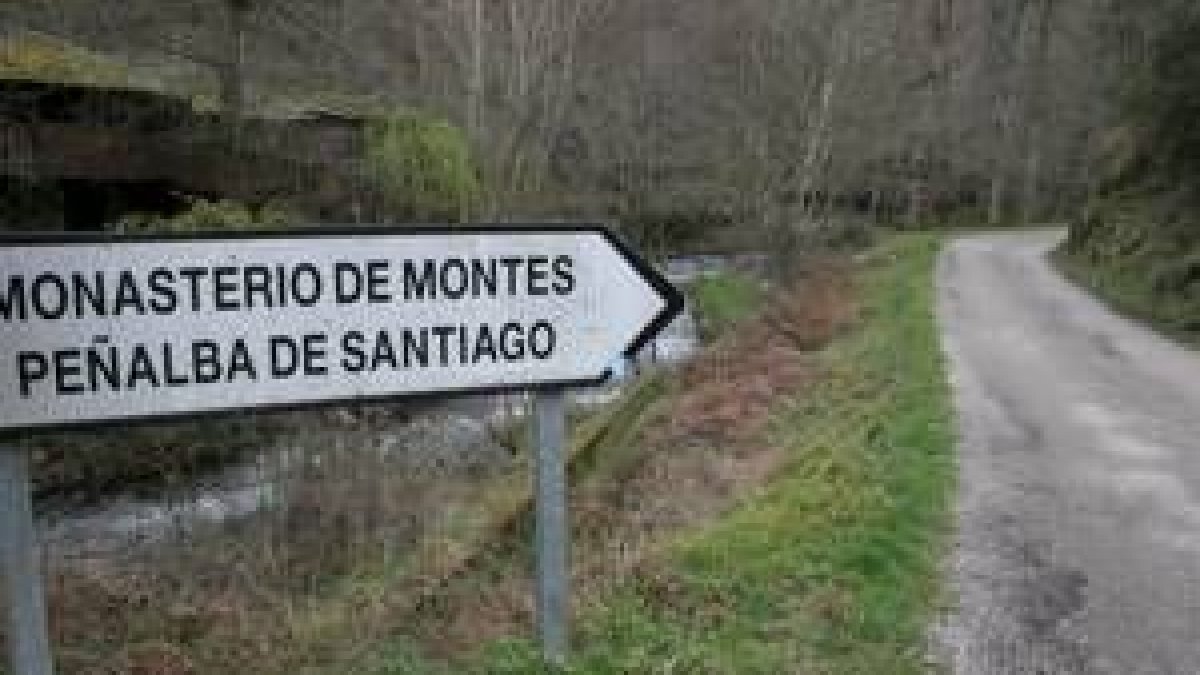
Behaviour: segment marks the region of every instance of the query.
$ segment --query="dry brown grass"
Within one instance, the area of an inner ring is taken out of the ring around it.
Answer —
[[[828,262],[817,266],[774,295],[761,315],[738,326],[705,353],[685,367],[681,380],[681,393],[676,399],[665,428],[653,430],[649,440],[655,445],[699,441],[736,447],[761,435],[776,397],[782,393],[796,390],[813,377],[808,364],[799,355],[822,347],[852,320],[855,312],[847,273],[842,265]]]

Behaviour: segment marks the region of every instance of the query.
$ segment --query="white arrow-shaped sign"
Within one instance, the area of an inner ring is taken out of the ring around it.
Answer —
[[[28,429],[263,407],[281,407],[408,395],[593,384],[605,380],[616,358],[634,353],[682,310],[682,297],[673,287],[604,228],[591,226],[498,226],[465,228],[373,229],[164,237],[11,237],[0,242],[0,429]]]

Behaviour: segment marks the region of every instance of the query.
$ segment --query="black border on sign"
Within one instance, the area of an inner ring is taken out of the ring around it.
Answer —
[[[684,307],[684,297],[675,287],[607,226],[590,223],[495,223],[461,225],[308,226],[278,230],[221,231],[215,230],[181,233],[141,234],[130,235],[98,232],[0,233],[0,249],[15,247],[108,244],[171,243],[197,241],[236,241],[254,239],[319,239],[354,237],[509,234],[594,234],[602,236],[664,301],[664,308],[627,346],[623,355],[632,358],[678,316]],[[0,439],[19,437],[32,432],[53,432],[206,419],[238,412],[253,411],[274,412],[306,410],[350,404],[376,404],[393,401],[508,393],[519,391],[599,386],[608,381],[613,374],[610,368],[594,379],[514,383],[391,394],[302,400],[284,403],[232,407],[180,413],[166,412],[146,415],[50,423],[0,428]]]

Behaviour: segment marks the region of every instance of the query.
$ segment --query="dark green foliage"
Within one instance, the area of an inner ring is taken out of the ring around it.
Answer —
[[[1064,269],[1080,282],[1095,289],[1119,309],[1150,322],[1172,334],[1191,341],[1200,336],[1200,8],[1192,2],[1159,0],[1123,13],[1128,23],[1125,33],[1145,48],[1148,57],[1134,60],[1123,75],[1125,97],[1121,124],[1101,144],[1107,157],[1099,172],[1103,179],[1101,196],[1092,200],[1085,214],[1071,224],[1069,237],[1058,255]]]
[[[1162,29],[1150,40],[1150,57],[1142,68],[1142,76],[1130,78],[1132,84],[1127,103],[1129,120],[1138,130],[1139,160],[1134,166],[1140,172],[1147,186],[1162,192],[1185,192],[1195,204],[1200,204],[1200,9],[1193,4],[1168,3],[1163,12]]]
[[[1200,216],[1177,206],[1166,206],[1144,194],[1115,196],[1093,203],[1091,216],[1073,225],[1068,240],[1058,253],[1058,259],[1065,271],[1078,282],[1095,290],[1118,309],[1138,318],[1148,321],[1170,334],[1190,342],[1200,341],[1200,246],[1196,240],[1200,229]]]

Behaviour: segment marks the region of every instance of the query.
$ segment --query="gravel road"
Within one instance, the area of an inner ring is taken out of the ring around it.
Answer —
[[[1062,233],[1040,232],[966,237],[949,244],[938,273],[940,314],[961,423],[961,484],[958,543],[950,564],[962,605],[938,632],[956,673],[1200,673],[1200,356],[1116,315],[1059,276],[1045,258]]]

